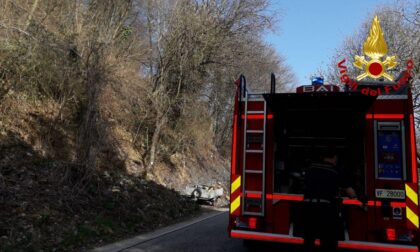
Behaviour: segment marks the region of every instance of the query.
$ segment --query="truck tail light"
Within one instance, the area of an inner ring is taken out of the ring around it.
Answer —
[[[254,218],[252,217],[248,219],[248,222],[249,228],[254,229],[257,227],[257,218]]]
[[[395,241],[396,239],[396,230],[392,228],[387,228],[386,231],[386,240],[391,241]]]
[[[238,228],[253,229],[257,229],[258,225],[258,218],[254,217],[237,217],[234,221],[234,225]]]

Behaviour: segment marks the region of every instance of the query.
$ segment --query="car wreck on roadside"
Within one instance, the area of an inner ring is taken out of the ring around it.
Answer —
[[[222,197],[224,194],[224,190],[222,187],[215,185],[217,186],[201,185],[188,185],[190,186],[186,186],[184,193],[186,195],[197,201],[205,203],[208,203],[212,205],[218,205],[218,202],[221,201]]]

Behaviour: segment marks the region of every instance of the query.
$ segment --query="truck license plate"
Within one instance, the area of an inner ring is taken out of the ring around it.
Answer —
[[[382,189],[376,189],[375,192],[377,198],[397,199],[405,199],[405,194],[404,190],[400,190]]]

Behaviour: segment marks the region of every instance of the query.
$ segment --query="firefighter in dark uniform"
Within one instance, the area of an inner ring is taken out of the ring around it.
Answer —
[[[356,198],[356,194],[354,190],[350,185],[344,174],[337,168],[338,157],[334,147],[328,147],[320,156],[320,161],[312,163],[306,171],[304,183],[305,187],[304,192],[304,220],[305,225],[303,234],[306,251],[312,251],[315,246],[315,239],[320,238],[321,251],[333,251],[337,249],[339,234],[339,203],[337,199],[340,188],[344,189],[347,195],[351,198]]]

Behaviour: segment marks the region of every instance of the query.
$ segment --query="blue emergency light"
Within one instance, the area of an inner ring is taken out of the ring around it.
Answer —
[[[324,78],[322,77],[312,77],[312,85],[323,85],[324,83]]]

